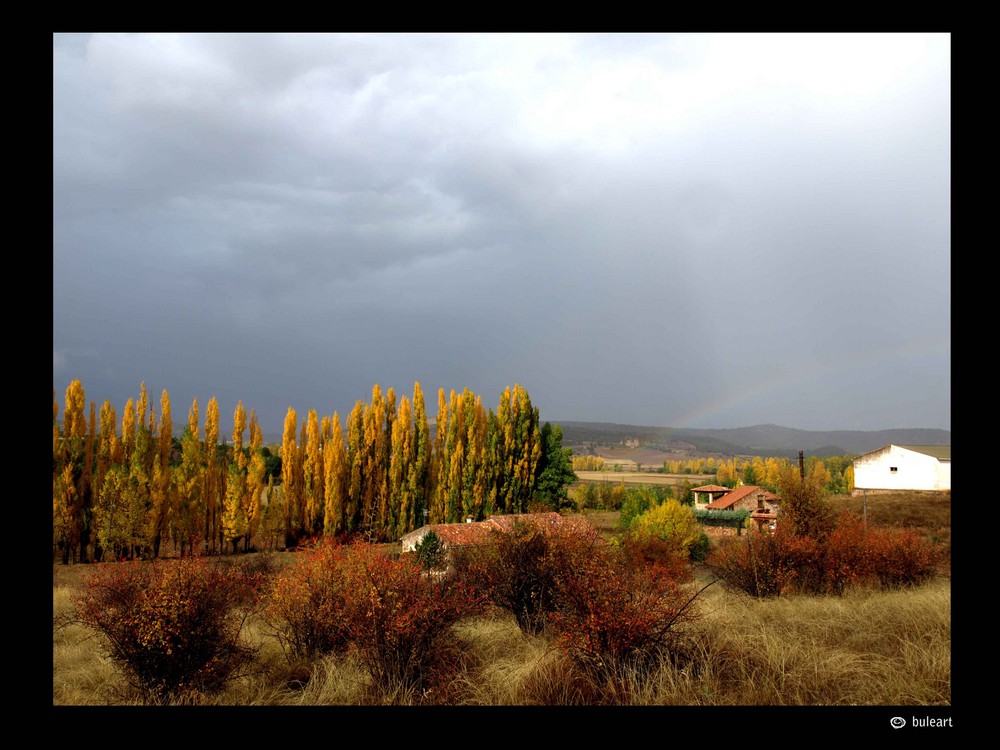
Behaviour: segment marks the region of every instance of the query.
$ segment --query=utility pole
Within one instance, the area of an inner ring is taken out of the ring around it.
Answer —
[[[804,480],[804,454],[801,449],[798,453],[798,458],[800,478],[802,480]]]

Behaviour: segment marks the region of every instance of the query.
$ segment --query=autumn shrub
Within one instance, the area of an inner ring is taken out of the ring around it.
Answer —
[[[824,483],[818,475],[812,474],[802,477],[794,466],[786,466],[778,480],[778,494],[781,499],[779,515],[779,524],[796,536],[822,539],[835,527],[836,515],[832,505],[825,495]]]
[[[346,547],[332,542],[327,542],[300,553],[295,563],[275,576],[263,617],[270,625],[275,636],[290,659],[309,659],[331,653],[345,652],[349,644],[349,637],[345,595],[340,568],[346,556]]]
[[[706,564],[727,587],[760,598],[778,596],[790,586],[795,578],[804,579],[809,577],[809,556],[817,550],[816,541],[805,537],[797,537],[780,527],[773,534],[752,528],[748,529],[743,536],[725,539],[706,559]]]
[[[548,616],[555,609],[555,581],[578,554],[575,550],[585,550],[602,543],[598,531],[587,521],[563,519],[558,527],[542,527],[518,520],[510,530],[492,530],[484,544],[464,550],[455,557],[455,573],[474,589],[485,603],[512,614],[522,632],[527,635],[537,635],[544,631]]]
[[[876,531],[871,542],[872,555],[876,560],[876,574],[882,587],[887,589],[922,584],[935,575],[942,560],[943,554],[941,547],[932,543],[913,530],[883,528]]]
[[[665,540],[653,535],[629,533],[619,539],[612,542],[619,548],[624,560],[635,566],[656,566],[669,573],[674,578],[688,580],[691,576],[691,568],[687,554],[679,552],[675,543],[670,540]]]
[[[843,513],[839,518],[836,526],[825,540],[823,552],[823,577],[821,591],[838,594],[853,586],[879,587],[888,589],[921,583],[929,578],[935,571],[939,553],[935,546],[922,538],[914,531],[866,526],[861,519],[849,513]]]
[[[788,526],[779,525],[773,535],[752,529],[742,538],[723,544],[708,556],[707,564],[728,586],[756,597],[769,597],[792,593],[841,595],[850,588],[860,587],[888,589],[925,582],[935,571],[939,553],[936,547],[912,531],[867,526],[855,516],[845,512],[819,538],[796,533]]]
[[[146,699],[157,702],[181,699],[192,694],[216,692],[253,658],[253,650],[241,643],[242,629],[259,585],[258,577],[236,568],[220,566],[203,558],[186,558],[168,562],[122,562],[101,564],[86,578],[81,593],[75,598],[75,610],[81,624],[100,632],[108,655]]]
[[[444,685],[454,674],[458,649],[452,626],[462,618],[479,611],[476,593],[457,576],[428,574],[413,556],[390,557],[374,545],[358,542],[345,547],[339,560],[338,575],[345,605],[344,613],[348,638],[352,647],[365,665],[376,687],[386,693],[421,696]]]
[[[555,610],[548,617],[551,631],[560,647],[584,672],[598,678],[617,677],[631,671],[649,669],[664,660],[680,661],[684,653],[684,625],[695,619],[694,596],[683,586],[683,582],[669,566],[651,566],[640,564],[617,548],[607,544],[589,545],[569,543],[560,550],[562,561],[557,581]]]
[[[682,505],[676,499],[668,499],[662,503],[651,507],[635,519],[630,528],[629,534],[640,539],[657,539],[672,549],[677,556],[687,559],[691,558],[691,550],[700,542],[703,532],[701,526],[689,506]]]

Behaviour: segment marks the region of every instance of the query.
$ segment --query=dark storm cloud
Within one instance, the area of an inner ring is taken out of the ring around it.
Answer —
[[[278,430],[286,407],[345,413],[377,383],[409,394],[416,379],[434,402],[437,388],[471,388],[493,405],[504,387],[520,382],[548,418],[725,427],[764,422],[807,428],[950,427],[950,38],[946,35],[524,35],[99,34],[53,37],[54,385],[60,395],[71,378],[81,378],[89,398],[121,406],[143,380],[187,408],[194,396],[218,395],[223,414],[240,398]]]

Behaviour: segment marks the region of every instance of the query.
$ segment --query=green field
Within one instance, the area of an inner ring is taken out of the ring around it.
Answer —
[[[575,474],[580,482],[600,482],[611,483],[667,485],[671,486],[682,485],[687,482],[695,486],[711,482],[715,475],[697,474],[672,474],[626,471],[576,471]]]

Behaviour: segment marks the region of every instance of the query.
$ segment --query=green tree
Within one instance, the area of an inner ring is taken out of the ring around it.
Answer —
[[[432,530],[427,533],[415,547],[415,552],[419,563],[428,573],[442,564],[445,557],[445,548],[439,536]]]
[[[553,425],[546,421],[540,432],[541,457],[538,463],[538,475],[536,483],[536,497],[544,502],[556,511],[571,504],[569,499],[567,486],[577,479],[572,467],[572,449],[562,447],[563,433],[560,424]]]
[[[179,543],[182,557],[189,548],[193,555],[200,525],[203,523],[204,513],[202,458],[204,450],[200,437],[198,400],[196,396],[189,411],[188,422],[181,439],[182,451],[181,463],[174,471],[174,480],[176,491],[172,494],[171,525],[175,546]]]

